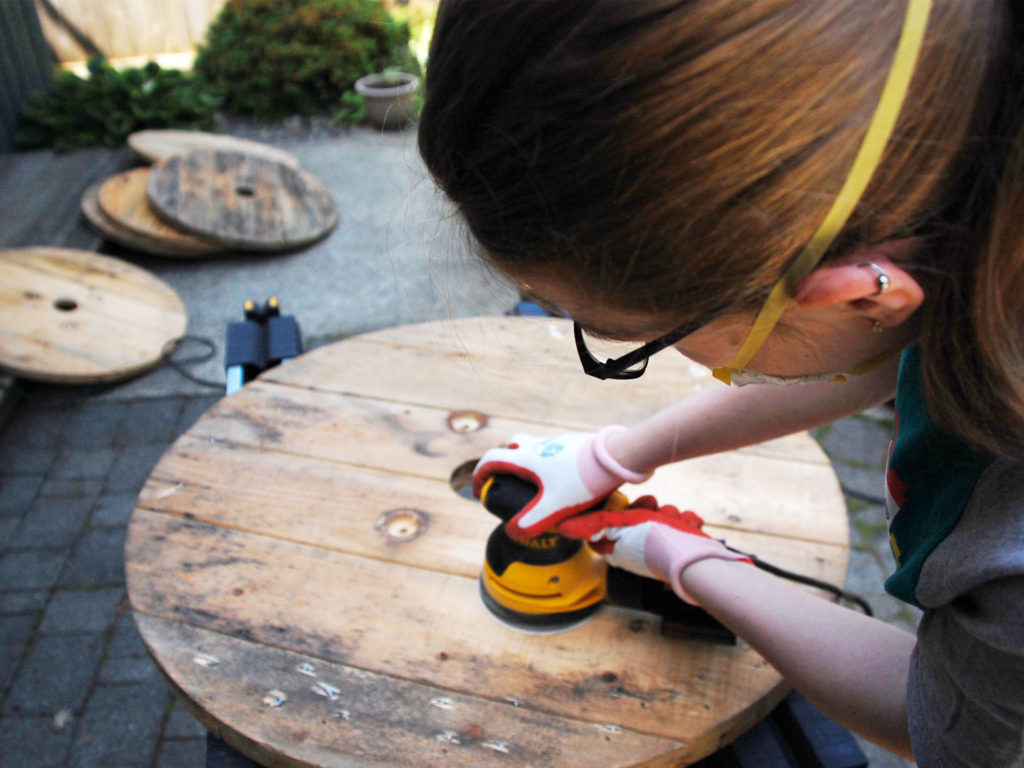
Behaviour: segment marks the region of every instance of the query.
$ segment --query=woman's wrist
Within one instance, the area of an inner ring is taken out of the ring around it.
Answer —
[[[660,464],[650,462],[641,449],[645,441],[637,441],[636,436],[636,427],[609,430],[603,439],[603,445],[609,457],[626,470],[639,476],[649,476]]]

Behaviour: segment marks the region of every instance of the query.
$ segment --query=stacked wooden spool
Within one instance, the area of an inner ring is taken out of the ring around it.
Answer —
[[[263,252],[289,251],[306,246],[326,236],[337,223],[337,210],[331,194],[319,180],[301,168],[294,155],[261,143],[216,134],[182,131],[144,131],[132,135],[128,142],[135,152],[153,165],[136,168],[96,183],[85,192],[80,205],[84,216],[103,236],[128,248],[159,256],[201,258],[238,251]]]

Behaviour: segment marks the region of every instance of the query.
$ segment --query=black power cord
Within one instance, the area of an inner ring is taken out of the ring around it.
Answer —
[[[838,598],[858,606],[865,615],[870,617],[874,615],[870,604],[860,596],[842,589],[834,585],[805,575],[799,574],[765,562],[755,555],[743,552],[725,544],[727,550],[748,558],[757,567],[773,575],[798,583],[821,589],[834,595]]]

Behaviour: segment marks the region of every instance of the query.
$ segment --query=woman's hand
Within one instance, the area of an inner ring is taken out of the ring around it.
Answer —
[[[609,455],[605,444],[608,434],[625,429],[618,426],[607,426],[595,433],[574,433],[544,438],[526,434],[515,434],[508,445],[487,451],[478,463],[473,476],[473,494],[479,498],[487,480],[494,475],[505,474],[516,476],[537,486],[537,494],[505,527],[511,538],[521,540],[531,538],[553,527],[563,520],[596,504],[625,482],[639,483],[650,477],[627,469]]]
[[[749,559],[726,548],[720,541],[713,539],[702,530],[703,520],[693,511],[681,511],[673,506],[659,506],[654,496],[643,496],[621,511],[603,510],[578,515],[564,520],[558,527],[558,532],[568,537],[588,540],[595,551],[604,554],[609,564],[641,575],[666,581],[683,600],[696,605],[697,601],[682,588],[681,575],[688,566],[700,560],[714,558],[751,563]]]

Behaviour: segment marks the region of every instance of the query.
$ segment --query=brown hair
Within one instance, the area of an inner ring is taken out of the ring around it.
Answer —
[[[848,170],[876,104],[900,33],[905,5],[884,0],[767,0],[746,4],[668,0],[443,0],[429,57],[419,144],[428,167],[497,268],[510,274],[553,274],[600,305],[645,313],[668,327],[702,318],[725,303],[738,309],[755,309],[818,226]],[[1024,223],[1024,160],[1021,100],[1024,64],[1013,42],[1022,29],[1009,0],[936,0],[910,91],[880,167],[829,256],[859,245],[907,236],[931,237],[919,263],[910,266],[929,296],[922,343],[928,404],[938,420],[978,447],[1024,458]]]

